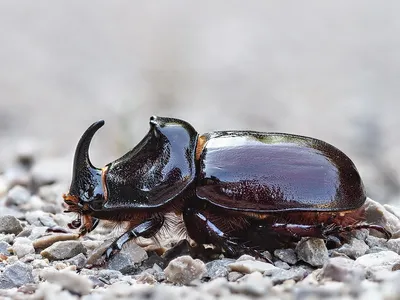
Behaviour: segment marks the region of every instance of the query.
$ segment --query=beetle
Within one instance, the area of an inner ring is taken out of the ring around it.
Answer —
[[[127,222],[126,232],[119,236],[104,253],[106,260],[118,252],[127,241],[140,237],[151,238],[165,226],[167,213],[172,212],[181,217],[188,236],[198,244],[212,244],[230,256],[236,256],[250,249],[273,249],[298,241],[303,237],[315,237],[339,243],[343,240],[343,233],[364,228],[379,230],[389,239],[392,235],[382,226],[365,223],[365,212],[363,206],[366,199],[364,184],[353,162],[337,148],[323,141],[305,136],[283,133],[270,133],[251,131],[215,131],[201,135],[187,122],[179,119],[151,116],[149,132],[135,147],[123,156],[101,168],[94,167],[89,158],[89,145],[96,131],[104,125],[103,120],[94,123],[85,131],[78,143],[74,159],[72,179],[69,192],[63,196],[69,212],[76,212],[79,216],[69,224],[70,228],[79,228],[81,236],[93,230],[101,220],[108,220],[116,223]]]

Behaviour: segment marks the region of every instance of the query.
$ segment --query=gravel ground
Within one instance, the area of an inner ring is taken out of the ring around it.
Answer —
[[[367,221],[382,225],[394,233],[393,239],[387,241],[377,232],[362,230],[355,233],[347,243],[338,248],[328,249],[321,239],[302,239],[294,249],[279,249],[271,253],[263,253],[272,263],[246,255],[234,260],[218,256],[206,259],[194,259],[189,255],[194,249],[184,240],[166,239],[162,241],[162,249],[145,240],[139,241],[142,247],[131,242],[105,265],[98,265],[99,256],[119,230],[100,225],[95,231],[79,239],[76,233],[67,229],[67,224],[74,217],[63,213],[61,194],[67,190],[67,181],[51,163],[35,158],[34,154],[25,152],[14,159],[15,163],[0,176],[0,298],[5,299],[54,299],[59,296],[65,299],[110,299],[118,297],[122,299],[289,299],[399,299],[400,261],[400,208],[388,205],[382,205],[370,199],[366,201]],[[162,253],[167,248],[173,249]]]

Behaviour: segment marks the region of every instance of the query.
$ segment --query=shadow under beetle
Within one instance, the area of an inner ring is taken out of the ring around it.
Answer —
[[[104,125],[104,121],[95,122],[84,133],[77,146],[74,161],[72,181],[69,192],[63,196],[69,212],[78,213],[78,218],[69,224],[70,228],[80,228],[80,236],[88,233],[96,227],[100,219],[116,222],[128,222],[127,231],[115,240],[105,253],[107,259],[122,248],[124,243],[137,237],[152,238],[164,226],[167,213],[172,212],[182,217],[187,234],[198,244],[212,244],[221,249],[229,256],[236,256],[250,250],[270,250],[287,245],[304,237],[317,237],[340,244],[343,233],[362,228],[379,230],[389,239],[392,235],[382,226],[363,223],[365,213],[363,207],[366,197],[363,183],[353,162],[342,152],[328,143],[308,137],[281,133],[267,133],[251,131],[217,131],[199,135],[192,126],[183,120],[152,116],[150,120],[150,130],[140,143],[125,155],[100,169],[93,166],[88,155],[90,142],[96,131]]]

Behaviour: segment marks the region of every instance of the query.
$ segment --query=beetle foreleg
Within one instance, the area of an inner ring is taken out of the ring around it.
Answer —
[[[164,223],[164,217],[157,217],[143,222],[131,229],[127,231],[123,234],[110,245],[104,253],[106,260],[108,260],[119,251],[120,251],[125,243],[133,239],[140,237],[149,238],[153,236],[160,230]]]

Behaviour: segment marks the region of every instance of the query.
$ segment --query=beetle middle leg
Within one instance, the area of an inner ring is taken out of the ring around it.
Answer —
[[[231,231],[233,232],[238,229],[243,229],[244,224],[240,219],[232,216],[220,216],[215,213],[210,213],[210,211],[200,209],[192,207],[186,207],[184,210],[183,217],[186,228],[189,235],[196,243],[203,244],[212,244],[224,250],[227,255],[233,257],[238,256],[245,253],[260,256],[260,255],[257,251],[246,246],[235,235],[231,235],[224,227],[231,227]]]
[[[164,223],[164,217],[158,216],[153,218],[146,220],[132,228],[127,231],[115,240],[107,249],[104,254],[107,261],[108,260],[119,251],[120,251],[125,243],[133,239],[140,237],[149,238],[153,236],[160,230]]]

